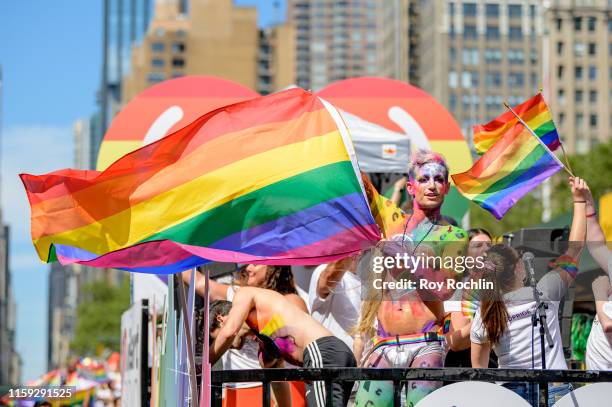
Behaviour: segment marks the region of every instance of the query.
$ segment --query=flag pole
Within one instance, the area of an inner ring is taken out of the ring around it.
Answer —
[[[191,397],[192,401],[198,400],[197,379],[196,374],[194,353],[193,352],[194,348],[193,346],[187,306],[185,297],[186,297],[184,284],[181,277],[178,278],[178,287],[179,301],[182,313],[184,336],[186,340],[186,344],[188,363],[190,373],[189,376],[189,380],[191,391]],[[177,273],[176,276],[181,276],[182,273]],[[195,268],[192,273],[196,273]],[[184,400],[180,402],[184,404]]]
[[[209,309],[210,305],[209,300],[209,269],[205,265],[204,269],[205,275],[205,290],[203,298],[204,300],[204,327],[202,359],[202,370],[199,407],[210,407],[211,403],[211,367],[209,361]]]
[[[517,119],[530,133],[546,150],[565,170],[570,176],[574,177],[574,175],[566,165],[559,160],[559,159],[548,147],[540,138],[522,119],[509,105],[507,102],[504,102],[504,105]]]

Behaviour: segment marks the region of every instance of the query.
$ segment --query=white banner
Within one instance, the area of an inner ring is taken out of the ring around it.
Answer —
[[[135,303],[128,310],[123,313],[121,320],[121,347],[120,351],[122,389],[121,406],[141,406],[141,357],[142,307],[140,303]]]

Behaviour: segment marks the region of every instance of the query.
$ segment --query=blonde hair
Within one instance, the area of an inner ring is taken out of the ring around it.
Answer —
[[[393,256],[384,250],[384,245],[389,244],[389,241],[381,241],[374,247],[362,255],[358,267],[358,271],[362,281],[362,304],[360,314],[360,318],[357,324],[350,333],[353,335],[360,335],[370,337],[375,335],[375,323],[380,305],[383,299],[383,289],[378,289],[374,288],[374,280],[379,279],[386,281],[388,272],[385,266],[380,274],[372,271],[371,263],[373,258],[378,257],[383,258]]]

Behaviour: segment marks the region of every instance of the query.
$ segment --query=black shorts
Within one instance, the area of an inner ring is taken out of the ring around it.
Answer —
[[[344,342],[333,336],[328,336],[317,339],[306,346],[304,353],[304,360],[303,367],[308,368],[337,367],[356,367],[356,361],[352,352]],[[306,383],[306,396],[308,407],[324,407],[326,402],[326,390],[324,381],[316,381],[314,382]],[[351,392],[354,382],[334,382],[332,385],[332,402],[333,406],[346,406],[349,400]]]

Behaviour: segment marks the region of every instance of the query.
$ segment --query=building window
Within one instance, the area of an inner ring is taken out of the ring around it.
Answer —
[[[575,124],[576,128],[580,128],[583,127],[583,118],[584,118],[582,113],[577,113],[575,116]]]
[[[521,5],[509,5],[508,8],[508,13],[510,18],[512,18],[521,17],[522,12],[522,8]]]
[[[455,47],[450,47],[449,50],[449,60],[451,64],[454,64],[456,60],[456,51]]]
[[[530,75],[530,84],[531,88],[535,89],[539,87],[539,82],[537,73],[533,72]]]
[[[448,84],[451,89],[457,88],[458,84],[458,77],[457,72],[453,71],[450,71],[448,75]]]
[[[475,3],[464,3],[463,6],[463,15],[466,16],[476,16],[477,9]]]
[[[595,55],[596,55],[596,43],[589,43],[588,46],[588,54],[592,56]]]
[[[163,52],[165,49],[165,44],[160,42],[155,42],[151,44],[151,48],[153,52]]]
[[[489,40],[497,40],[501,37],[500,36],[499,26],[493,25],[487,25],[486,30],[486,38]]]
[[[165,62],[163,59],[159,58],[154,58],[151,60],[151,64],[153,67],[157,67],[160,68],[165,66]]]
[[[589,102],[592,103],[596,103],[597,101],[597,91],[593,90],[592,89],[589,93]]]
[[[582,17],[574,17],[574,27],[575,31],[581,31],[582,27]]]
[[[180,53],[185,51],[185,44],[181,42],[176,42],[172,44],[172,51],[176,53]]]
[[[508,86],[511,87],[515,87],[524,86],[524,74],[521,72],[510,72],[508,76]]]
[[[165,79],[165,75],[163,73],[157,72],[150,72],[147,77],[149,83],[155,83],[163,81]]]
[[[564,67],[563,65],[559,65],[557,68],[557,78],[560,79],[563,77]]]
[[[561,127],[564,123],[565,119],[565,115],[564,113],[560,113],[559,116],[558,122]]]
[[[593,114],[591,114],[589,119],[590,125],[590,127],[594,128],[597,127],[597,115]]]
[[[536,9],[535,5],[530,5],[529,8],[529,13],[531,18],[535,18],[536,16]]]
[[[579,66],[578,66],[576,67],[575,68],[575,79],[578,80],[583,78],[583,68]]]
[[[559,105],[564,105],[565,103],[565,93],[563,89],[559,89],[557,93],[557,98]]]
[[[487,48],[484,53],[485,55],[485,62],[488,63],[500,63],[502,58],[501,54],[501,50],[496,48]]]
[[[521,40],[522,38],[522,30],[520,26],[511,26],[510,25],[508,34],[510,39],[513,40]]]
[[[522,65],[524,62],[524,54],[522,49],[509,49],[507,52],[508,62],[511,64],[517,64]]]
[[[597,76],[597,67],[594,65],[590,65],[589,68],[588,73],[590,81],[591,80],[596,80]]]
[[[173,58],[172,61],[172,66],[175,67],[184,67],[185,63],[185,60],[182,58]]]
[[[594,17],[590,17],[589,16],[587,26],[588,24],[588,31],[593,32],[596,30],[596,18]]]
[[[556,21],[556,26],[558,31],[561,31],[562,27],[562,21],[564,21],[560,18],[557,18]]]
[[[479,54],[478,49],[474,48],[466,48],[462,49],[462,63],[467,66],[470,65],[478,65],[479,63]]]
[[[575,102],[577,103],[581,103],[583,100],[583,91],[581,90],[576,90],[575,93]]]
[[[557,53],[558,55],[562,55],[563,51],[563,49],[564,43],[560,41],[557,44]]]
[[[485,7],[485,13],[487,17],[499,17],[499,4],[486,4]]]
[[[452,112],[453,112],[456,110],[457,98],[455,93],[453,92],[451,92],[449,96],[449,107]]]
[[[476,39],[477,35],[476,26],[471,24],[465,24],[464,28],[464,32],[463,34],[464,38],[469,39]]]
[[[502,73],[494,71],[496,72],[490,72],[486,73],[485,78],[485,82],[486,86],[493,86],[497,87],[501,86],[501,74]]]
[[[584,43],[580,42],[576,42],[574,45],[574,52],[575,56],[579,57],[584,55],[585,54],[585,50],[586,48]]]
[[[450,4],[449,2],[449,13],[451,17],[454,16],[455,12],[455,4],[451,2]]]

